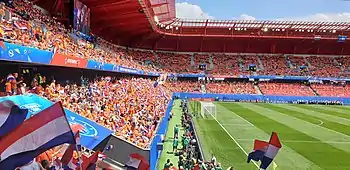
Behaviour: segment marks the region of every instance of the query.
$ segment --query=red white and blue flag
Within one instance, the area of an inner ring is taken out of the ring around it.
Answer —
[[[47,150],[59,145],[66,143],[75,144],[74,136],[72,132],[62,106],[60,102],[59,102],[46,109],[35,115],[18,126],[8,134],[4,136],[0,139],[0,169],[14,169],[17,167],[22,166],[34,159],[37,156]]]
[[[277,154],[279,150],[282,146],[278,137],[277,133],[274,132],[273,131],[269,142],[267,142],[259,140],[256,140],[255,139],[253,152],[249,153],[247,162],[249,163],[252,160],[257,161],[261,161],[261,163],[260,168],[266,170]]]
[[[7,134],[18,126],[23,123],[27,115],[28,111],[27,109],[20,109],[14,102],[9,100],[5,100],[5,101],[0,102],[0,137],[1,137]]]

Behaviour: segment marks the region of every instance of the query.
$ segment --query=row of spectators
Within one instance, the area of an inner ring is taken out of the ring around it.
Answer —
[[[129,93],[133,95],[139,95],[141,92],[144,97],[149,94],[145,92],[151,93],[149,97],[154,96],[155,94],[159,95],[164,94],[169,97],[171,95],[166,92],[183,92],[206,93],[237,94],[256,94],[277,95],[300,96],[313,96],[317,95],[321,96],[344,97],[350,97],[350,85],[344,84],[310,84],[312,85],[301,83],[285,83],[263,82],[256,84],[249,82],[229,82],[225,81],[207,82],[207,83],[199,81],[168,81],[161,87],[154,88],[154,83],[149,79],[121,79],[117,81],[108,79],[90,83],[86,86],[69,85],[64,87],[59,84],[55,85],[54,81],[49,85],[46,81],[46,77],[36,74],[34,78],[30,81],[30,86],[27,87],[23,80],[23,77],[18,77],[18,73],[14,73],[8,75],[6,80],[2,79],[4,86],[5,84],[6,95],[21,94],[25,93],[29,87],[32,87],[31,92],[38,93],[38,91],[44,91],[46,97],[53,99],[56,95],[62,93],[67,95],[65,96],[60,95],[56,100],[61,99],[68,100],[67,96],[74,96],[76,94],[69,94],[73,92],[79,93],[87,95],[91,93],[91,89],[97,89],[99,95],[102,101],[106,102],[114,99],[110,98],[106,98],[106,94],[103,93],[99,94],[101,90],[106,93],[116,92],[125,94],[118,98],[127,96]],[[157,88],[157,93],[152,93]],[[141,89],[145,91],[136,91]],[[122,88],[122,92],[118,91]],[[133,97],[129,96],[130,100]],[[83,99],[87,98],[86,95]]]
[[[251,74],[270,75],[284,75],[307,76],[332,77],[344,77],[349,76],[350,63],[348,57],[322,57],[312,56],[308,57],[288,56],[239,55],[211,54],[181,54],[158,52],[129,50],[112,44],[100,38],[92,42],[79,38],[79,33],[73,32],[72,28],[67,28],[53,18],[44,14],[38,9],[33,7],[31,2],[24,0],[14,0],[12,5],[5,6],[4,4],[0,4],[0,37],[10,42],[34,47],[45,50],[55,50],[56,52],[88,59],[93,59],[100,62],[116,64],[131,68],[141,69],[147,71],[157,71],[183,73],[199,73],[198,64],[207,64],[208,71],[213,74],[230,75],[247,75]],[[248,70],[249,65],[255,65],[257,68],[256,73]]]
[[[259,94],[260,89],[261,94],[270,95],[276,95],[299,96],[314,96],[318,95],[321,96],[344,97],[350,97],[350,85],[342,84],[310,84],[312,85],[301,83],[285,83],[263,82],[258,83],[254,88],[254,84],[249,82],[229,82],[223,81],[203,83],[190,81],[175,81],[171,82],[167,82],[165,85],[166,88],[173,92],[191,92],[198,93],[203,92],[201,89],[204,85],[206,93],[236,94]]]

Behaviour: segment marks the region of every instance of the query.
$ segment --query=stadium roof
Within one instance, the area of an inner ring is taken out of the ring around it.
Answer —
[[[237,20],[214,20],[210,19],[204,20],[180,19],[175,17],[175,0],[80,0],[91,8],[91,26],[92,32],[114,43],[132,47],[160,50],[199,52],[223,52],[246,53],[252,52],[257,53],[301,53],[306,54],[310,53],[317,54],[350,54],[350,43],[346,41],[341,43],[338,42],[339,35],[350,36],[350,23],[344,22],[316,22],[294,21],[259,21]],[[45,9],[50,9],[53,14],[55,10],[68,11],[61,9],[67,5],[58,5],[67,2],[63,0],[53,0],[52,6]],[[48,4],[47,0],[34,0],[38,5],[43,4]]]

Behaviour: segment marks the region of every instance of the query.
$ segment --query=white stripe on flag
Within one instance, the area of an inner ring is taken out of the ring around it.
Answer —
[[[265,156],[269,158],[274,159],[274,158],[277,154],[280,148],[279,148],[275,146],[270,144],[267,149],[267,150],[265,154]]]
[[[65,116],[62,116],[48,123],[23,137],[15,142],[11,145],[2,153],[1,154],[1,160],[4,160],[12,155],[28,151],[30,151],[34,150],[43,145],[47,143],[56,137],[61,135],[70,131],[70,127],[67,123]]]
[[[0,127],[2,127],[10,115],[11,110],[12,106],[9,106],[7,102],[8,101],[4,101],[0,103],[1,107],[0,105]]]
[[[129,162],[125,165],[128,165],[130,167],[138,168],[141,162],[141,160],[130,158]]]

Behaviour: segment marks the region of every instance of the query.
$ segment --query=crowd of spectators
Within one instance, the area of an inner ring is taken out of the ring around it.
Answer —
[[[109,77],[102,77],[81,86],[73,84],[62,86],[53,82],[44,89],[37,91],[37,93],[53,101],[61,101],[64,107],[104,126],[112,130],[117,136],[126,140],[140,147],[145,148],[149,146],[149,143],[155,132],[156,128],[163,116],[168,102],[169,94],[160,87],[153,87],[154,82],[150,79],[136,78],[127,78],[117,79]]]
[[[283,75],[306,76],[333,77],[346,77],[350,73],[349,69],[350,65],[348,57],[320,57],[312,56],[308,57],[302,56],[287,56],[289,57],[277,56],[241,55],[211,54],[182,54],[148,51],[138,51],[117,46],[97,37],[92,42],[79,37],[80,32],[74,32],[71,27],[66,27],[55,19],[42,13],[40,10],[34,7],[32,2],[24,0],[14,0],[11,5],[2,3],[0,6],[0,14],[1,18],[0,25],[0,37],[6,41],[14,43],[57,52],[62,54],[75,56],[80,58],[93,59],[99,62],[116,64],[131,68],[140,69],[146,71],[152,71],[184,73],[201,73],[198,69],[198,64],[207,64],[207,69],[211,74],[230,75],[250,75],[254,74],[265,75]],[[257,65],[257,72],[248,70],[249,65]]]
[[[340,97],[350,97],[350,85],[344,85],[346,84],[341,85],[337,84],[312,84],[311,87],[315,90],[316,90],[319,95],[322,96]]]
[[[139,52],[116,46],[100,38],[96,38],[96,41],[91,42],[79,37],[80,32],[74,32],[72,28],[67,28],[55,19],[44,14],[38,9],[33,6],[32,2],[24,0],[14,0],[12,4],[6,6],[3,4],[0,5],[0,11],[2,18],[0,22],[0,37],[6,41],[22,45],[33,47],[44,50],[54,51],[61,54],[70,55],[81,58],[92,59],[100,62],[116,64],[131,68],[141,69],[145,71],[156,71],[154,66],[145,64],[145,59],[149,59],[153,56],[152,52]]]
[[[164,86],[172,92],[189,92],[200,93],[201,91],[201,84],[200,82],[192,81],[169,81],[165,83]]]
[[[270,83],[259,83],[259,87],[262,93],[266,95],[279,95],[298,96],[315,96],[314,92],[312,90],[309,86],[303,84],[297,83],[272,83],[268,82]]]
[[[256,91],[252,83],[242,82],[211,82],[206,84],[206,89],[207,93],[218,93],[235,94],[256,94]]]

